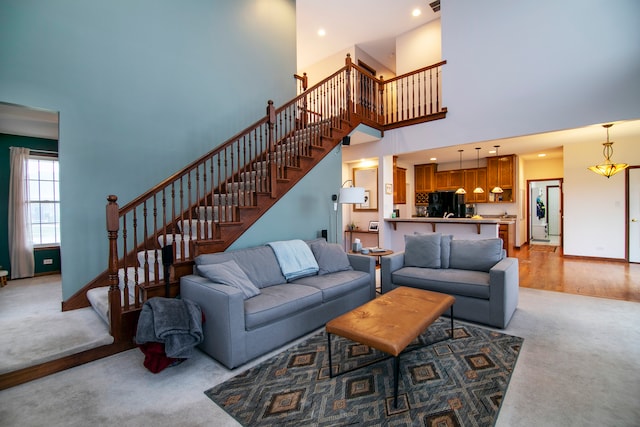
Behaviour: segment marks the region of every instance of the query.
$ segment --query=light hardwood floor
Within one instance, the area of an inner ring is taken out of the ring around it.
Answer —
[[[636,302],[640,302],[640,264],[569,257],[564,258],[561,247],[547,246],[533,246],[525,245],[515,251],[515,256],[519,259],[520,269],[520,287],[530,288]],[[552,253],[549,248],[557,248]]]

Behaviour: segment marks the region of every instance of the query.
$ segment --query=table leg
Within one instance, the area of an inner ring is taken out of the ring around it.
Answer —
[[[450,310],[451,329],[451,339],[455,338],[454,337],[454,320],[453,309],[453,305],[451,305]]]
[[[394,360],[394,408],[397,408],[398,394],[399,371],[400,361],[400,357],[395,355]]]
[[[330,378],[333,378],[332,371],[332,364],[331,345],[331,337],[330,339],[331,334],[327,332],[328,348],[329,368],[329,374]]]

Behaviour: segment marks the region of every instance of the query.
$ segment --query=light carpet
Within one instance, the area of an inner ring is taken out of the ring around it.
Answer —
[[[494,427],[560,426],[564,427],[607,426],[640,426],[640,304],[636,303],[522,288],[518,307],[508,327],[500,332],[523,337],[525,342],[521,350],[497,419]],[[143,365],[144,356],[137,348],[5,390],[0,391],[0,426],[127,426],[195,426],[238,427],[238,423],[209,399],[203,392],[305,340],[307,336],[232,371],[228,370],[200,351],[180,365],[152,375]],[[55,298],[59,305],[60,288]]]
[[[87,350],[112,343],[114,338],[109,334],[107,326],[90,307],[66,312],[61,312],[60,277],[60,276],[13,280],[5,287],[0,288],[0,361],[0,374],[14,371]],[[39,295],[36,300],[33,295]]]

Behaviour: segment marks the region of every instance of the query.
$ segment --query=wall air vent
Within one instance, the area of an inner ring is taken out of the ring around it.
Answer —
[[[432,9],[434,13],[440,11],[440,0],[437,0],[432,2],[428,4]]]

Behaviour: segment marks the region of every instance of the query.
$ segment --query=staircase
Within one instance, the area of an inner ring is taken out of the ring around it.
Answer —
[[[298,96],[278,109],[269,100],[265,117],[127,204],[119,208],[115,194],[107,197],[106,215],[109,244],[109,267],[63,304],[64,311],[93,305],[107,323],[114,338],[114,344],[89,351],[77,358],[36,370],[25,377],[26,381],[133,347],[133,337],[140,309],[145,300],[155,296],[178,295],[180,277],[192,272],[194,258],[200,254],[224,251],[237,239],[352,131],[362,123],[382,131],[399,127],[445,118],[448,109],[441,106],[441,78],[444,61],[386,81],[373,77],[365,70],[353,64],[348,54],[344,67],[311,88],[306,89],[306,77],[295,76],[303,83]],[[163,247],[166,255],[172,254],[172,265],[162,265]]]

